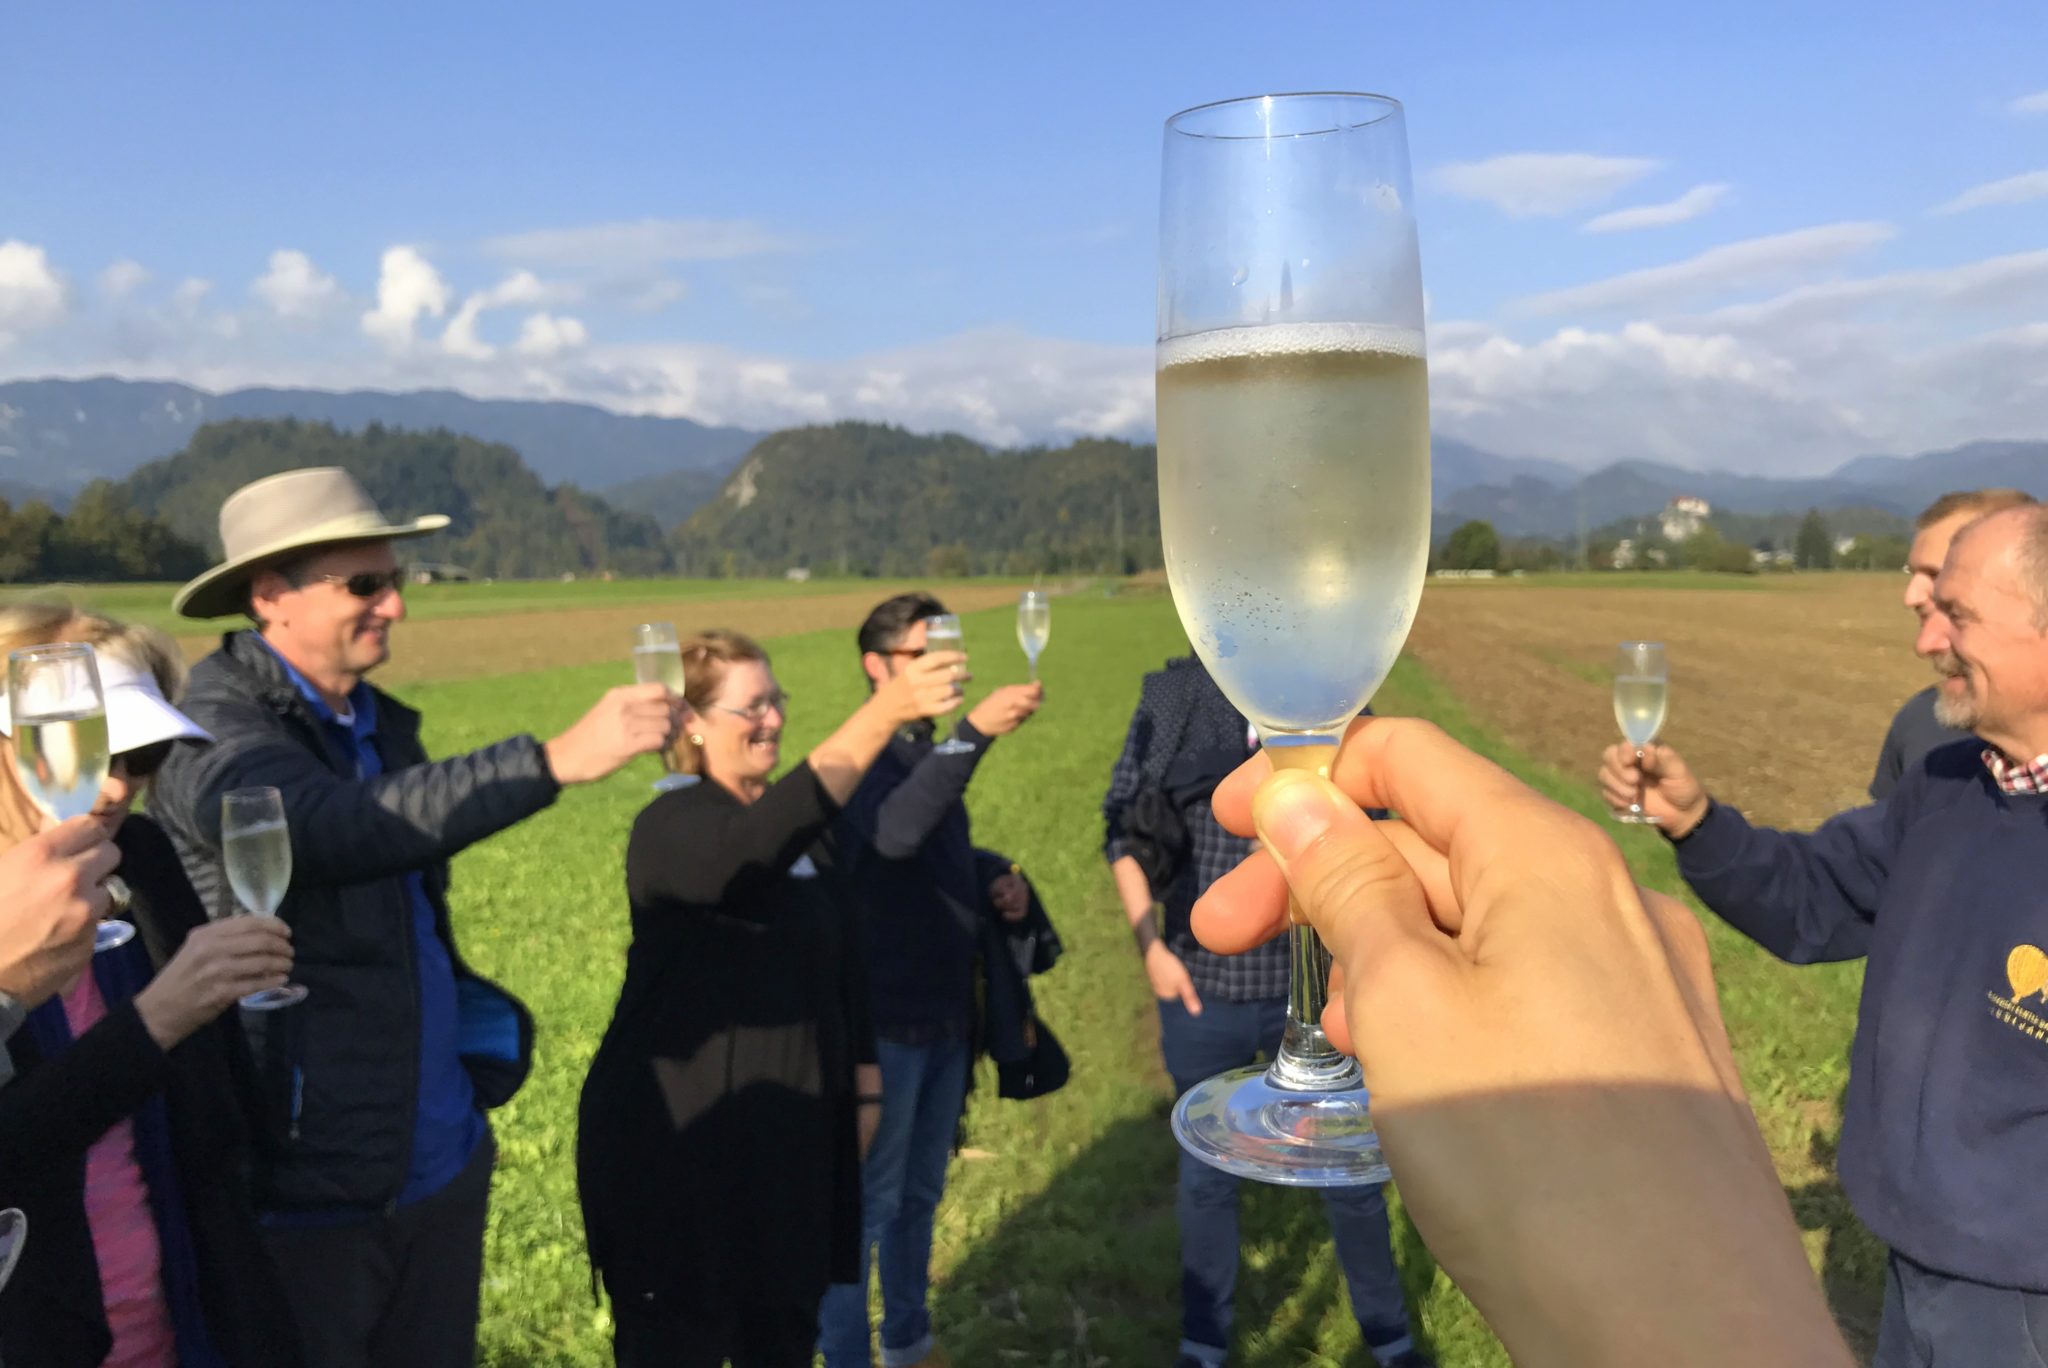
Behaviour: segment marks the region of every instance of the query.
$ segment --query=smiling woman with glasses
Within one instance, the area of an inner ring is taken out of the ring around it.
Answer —
[[[843,894],[829,832],[833,819],[898,729],[953,707],[959,653],[934,651],[896,672],[804,760],[775,780],[789,700],[760,645],[735,632],[709,631],[680,642],[685,726],[670,767],[697,780],[657,796],[635,822],[625,861],[633,934],[618,1006],[583,1089],[579,1118],[578,1181],[591,1260],[611,1295],[619,1365],[736,1363],[744,1368],[810,1368],[820,1299],[828,1283],[851,1281],[859,1267],[860,1159],[879,1122],[881,1082],[852,904]]]

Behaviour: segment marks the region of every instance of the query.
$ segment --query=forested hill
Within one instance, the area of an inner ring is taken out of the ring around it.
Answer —
[[[1154,448],[1110,440],[1084,439],[1067,446],[995,453],[959,435],[922,436],[894,427],[849,422],[777,432],[758,443],[710,502],[698,509],[671,537],[679,570],[688,575],[773,575],[798,566],[823,573],[898,575],[1141,570],[1161,565]]]
[[[481,577],[539,577],[609,570],[622,575],[659,575],[673,568],[659,525],[645,514],[622,511],[571,484],[547,488],[512,448],[445,431],[412,432],[371,424],[359,432],[345,432],[329,424],[293,420],[238,420],[202,426],[181,453],[138,468],[123,486],[133,506],[159,517],[180,535],[218,554],[217,518],[221,503],[236,487],[267,475],[305,466],[343,466],[357,476],[389,517],[402,518],[443,512],[453,520],[448,531],[408,547],[407,558],[454,563]]]

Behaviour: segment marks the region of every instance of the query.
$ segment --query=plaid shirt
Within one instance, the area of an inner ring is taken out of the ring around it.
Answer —
[[[2010,761],[1997,750],[1987,747],[1983,752],[1983,760],[2001,791],[2008,795],[2035,795],[2048,793],[2048,752],[2036,757],[2030,762],[2023,764]]]
[[[1141,788],[1160,779],[1177,753],[1235,747],[1248,758],[1255,742],[1246,720],[1224,697],[1203,668],[1190,657],[1145,677],[1140,700],[1103,804],[1106,832],[1104,855],[1111,863],[1129,852],[1122,833],[1122,815]],[[1290,965],[1288,939],[1285,935],[1241,955],[1223,956],[1206,950],[1185,929],[1187,911],[1208,887],[1255,850],[1255,841],[1231,835],[1214,820],[1206,797],[1186,802],[1180,811],[1190,837],[1190,857],[1170,888],[1153,892],[1167,908],[1168,945],[1185,962],[1198,993],[1231,1001],[1255,1001],[1287,997]]]

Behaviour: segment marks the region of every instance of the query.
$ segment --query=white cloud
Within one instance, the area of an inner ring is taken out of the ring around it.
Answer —
[[[110,302],[119,303],[150,279],[150,273],[139,263],[129,258],[120,258],[111,263],[98,274],[97,283],[101,295]]]
[[[575,301],[581,297],[581,290],[575,286],[546,284],[529,271],[520,270],[489,289],[470,293],[448,324],[441,338],[442,348],[452,354],[475,360],[489,359],[496,349],[478,337],[476,329],[481,314],[488,309]],[[569,319],[580,333],[583,325]]]
[[[490,237],[483,245],[488,253],[509,260],[573,269],[620,270],[627,267],[694,261],[730,260],[748,256],[804,250],[812,244],[797,236],[778,233],[750,220],[676,219],[646,219],[534,231]]]
[[[0,242],[0,346],[23,334],[62,322],[68,311],[66,280],[51,265],[44,248],[11,238]]]
[[[1634,271],[1599,281],[1525,297],[1510,305],[1518,314],[1531,315],[1619,311],[1652,311],[1675,306],[1695,297],[1792,278],[1824,268],[1888,240],[1895,232],[1887,223],[1845,222],[1725,244],[1676,263]]]
[[[1599,233],[1636,230],[1674,225],[1692,220],[1712,210],[1733,187],[1724,183],[1708,183],[1693,187],[1673,201],[1632,207],[1603,214],[1583,224],[1583,231]]]
[[[1656,159],[1577,153],[1523,153],[1502,155],[1476,162],[1447,164],[1430,173],[1429,182],[1446,193],[1491,203],[1513,217],[1547,216],[1562,214],[1598,202],[1662,166]]]
[[[2014,205],[2048,198],[2048,170],[2036,170],[1973,187],[1928,211],[1934,215],[1949,215],[1985,207]]]
[[[442,317],[446,312],[453,294],[433,265],[414,247],[402,245],[389,248],[382,254],[376,306],[361,316],[362,331],[392,347],[404,347],[412,342],[417,321],[423,316]]]
[[[196,312],[213,289],[213,281],[198,277],[187,277],[173,290],[172,301],[182,312],[191,313]]]
[[[1944,330],[1964,313],[2017,312],[2023,314],[2048,305],[2048,249],[2039,249],[1945,267],[1902,271],[1800,286],[1763,301],[1727,306],[1695,318],[1680,320],[1680,325],[1695,330],[1778,334],[1834,328],[1889,304],[1908,309],[1908,321]]]
[[[2007,112],[2016,116],[2040,114],[2048,114],[2048,89],[2013,99],[2007,106]]]
[[[543,311],[529,315],[523,322],[515,350],[523,356],[548,358],[586,345],[590,337],[584,324],[573,317],[556,316]]]
[[[685,282],[658,274],[640,279],[611,282],[602,288],[602,292],[617,297],[622,306],[633,312],[647,314],[660,312],[687,297],[688,288]]]
[[[268,271],[251,285],[251,290],[280,319],[308,320],[319,319],[343,299],[341,287],[334,277],[319,270],[304,252],[282,248],[270,254]]]

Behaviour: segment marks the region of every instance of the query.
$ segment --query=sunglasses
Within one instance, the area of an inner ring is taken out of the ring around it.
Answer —
[[[751,722],[760,722],[771,709],[786,712],[791,695],[784,690],[754,701],[744,708],[734,708],[723,705],[711,705],[714,710],[740,717]]]
[[[154,776],[166,761],[173,745],[172,740],[164,740],[117,753],[113,758],[121,764],[128,778],[137,781],[146,780]]]
[[[379,572],[365,571],[348,575],[328,574],[308,575],[303,583],[325,583],[341,585],[350,595],[363,600],[376,600],[388,592],[402,591],[410,572],[400,567],[391,571]]]

